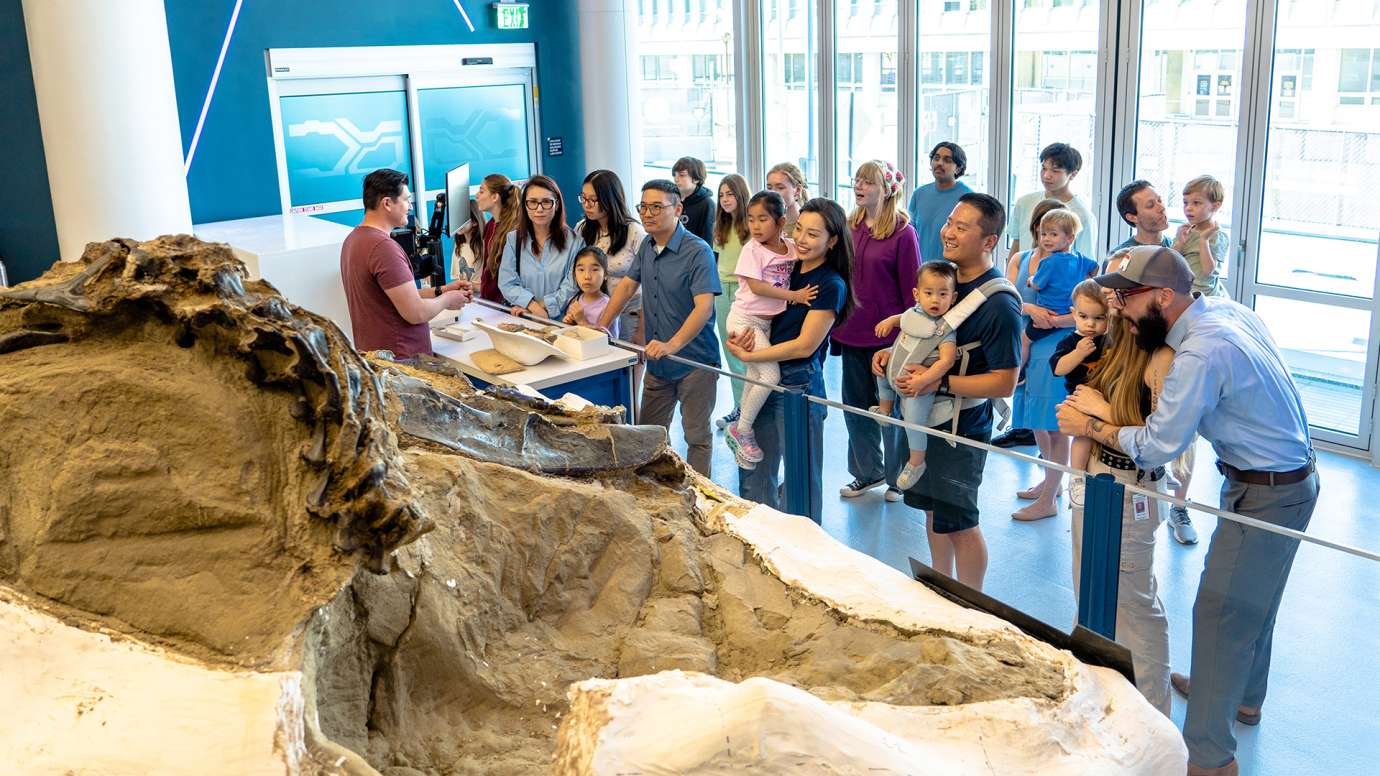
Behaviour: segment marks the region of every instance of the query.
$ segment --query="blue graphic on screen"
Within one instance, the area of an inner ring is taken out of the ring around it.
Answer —
[[[529,157],[526,88],[523,84],[460,87],[419,90],[418,95],[426,186],[430,189],[444,188],[446,171],[465,163],[470,163],[474,183],[487,174],[500,173],[514,180],[523,180],[531,176],[531,163]]]
[[[396,91],[283,97],[280,102],[291,205],[295,206],[359,199],[362,195],[362,178],[375,169],[389,167],[411,175],[410,149],[405,92]]]

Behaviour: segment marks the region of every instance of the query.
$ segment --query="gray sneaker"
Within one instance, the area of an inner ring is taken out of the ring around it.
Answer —
[[[1195,544],[1200,540],[1186,508],[1177,506],[1172,506],[1170,512],[1169,520],[1174,539],[1180,544],[1189,545]]]

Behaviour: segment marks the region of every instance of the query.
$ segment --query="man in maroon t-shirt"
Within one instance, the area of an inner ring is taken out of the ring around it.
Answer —
[[[440,288],[417,289],[408,257],[390,235],[392,229],[406,225],[412,201],[407,174],[384,168],[371,173],[364,178],[363,195],[365,210],[364,221],[349,234],[342,245],[340,265],[342,281],[351,318],[354,346],[359,351],[390,350],[399,358],[408,358],[432,352],[428,322],[444,310],[458,310],[472,299],[468,281],[455,281]]]

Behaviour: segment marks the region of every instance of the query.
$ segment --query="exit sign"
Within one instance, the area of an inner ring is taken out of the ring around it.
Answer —
[[[528,4],[516,2],[494,2],[493,7],[495,12],[496,28],[502,30],[527,29],[529,25]]]

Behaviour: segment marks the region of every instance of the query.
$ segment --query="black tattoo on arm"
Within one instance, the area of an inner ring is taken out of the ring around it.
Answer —
[[[1093,439],[1105,447],[1115,450],[1120,451],[1118,436],[1120,427],[1109,424],[1095,418],[1089,418],[1086,427],[1084,436]]]

